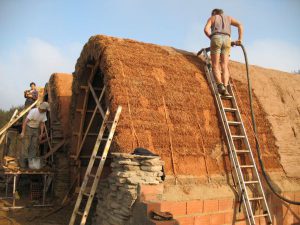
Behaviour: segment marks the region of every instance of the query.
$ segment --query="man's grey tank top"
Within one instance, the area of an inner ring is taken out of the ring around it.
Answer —
[[[230,36],[231,34],[231,20],[229,16],[222,14],[220,15],[215,15],[215,20],[211,27],[211,36],[213,36],[215,34],[225,34]]]

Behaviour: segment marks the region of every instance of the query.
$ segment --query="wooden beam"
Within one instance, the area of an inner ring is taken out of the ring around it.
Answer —
[[[50,150],[47,154],[42,157],[45,159],[46,159],[52,155],[64,145],[65,141],[64,138],[62,141],[57,144],[54,148],[50,148]]]
[[[81,144],[82,138],[81,140],[84,124],[85,120],[85,116],[87,108],[87,104],[89,95],[89,90],[91,89],[86,89],[84,100],[83,106],[80,123],[79,132],[78,141],[77,139],[76,156]],[[88,80],[88,82],[92,82],[93,79],[98,68],[99,62],[100,61],[98,61],[93,68],[90,74],[90,76]]]
[[[94,109],[93,113],[87,128],[84,136],[81,142],[81,144],[77,152],[76,157],[75,159],[77,160],[79,156],[81,151],[86,138],[88,134],[88,132],[92,124],[92,120],[93,121],[97,111],[97,105]],[[106,87],[104,86],[98,100],[100,102],[102,98],[104,95]]]
[[[97,98],[97,96],[90,82],[88,82],[88,85],[92,94],[93,97],[96,103],[97,107],[99,110],[102,116],[103,119],[105,115],[100,103]]]
[[[11,122],[14,118],[18,112],[18,109],[16,109],[13,114],[9,122]],[[0,145],[1,145],[6,135],[6,132],[4,133],[3,134],[0,138]]]
[[[81,88],[79,89],[85,89],[85,90],[89,88],[88,86],[83,85],[79,87]],[[98,87],[95,87],[94,90],[97,91],[101,91],[102,89]]]

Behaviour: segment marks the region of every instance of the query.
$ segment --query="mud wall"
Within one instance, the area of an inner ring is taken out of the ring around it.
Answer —
[[[275,145],[277,147],[281,166],[289,177],[295,177],[299,178],[300,164],[299,166],[300,156],[300,88],[299,89],[300,76],[270,69],[267,69],[255,66],[251,66],[250,71],[254,94],[256,95],[262,109],[260,112],[256,111],[256,115],[261,112],[265,114],[265,118],[275,138]],[[242,83],[246,84],[245,70],[244,65],[237,63],[231,63],[230,67],[233,77]],[[269,138],[265,134],[265,129],[261,129],[259,132],[261,140],[266,140]],[[265,146],[265,154],[268,154],[267,146]],[[264,122],[257,120],[258,125],[262,122]]]

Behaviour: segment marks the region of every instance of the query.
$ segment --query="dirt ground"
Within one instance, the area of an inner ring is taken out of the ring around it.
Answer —
[[[0,210],[0,224],[3,225],[67,225],[72,214],[73,206],[69,205],[61,210],[46,217],[45,216],[50,212],[58,208],[59,207],[47,207],[43,208],[39,207],[34,207],[26,206],[29,208],[21,209],[10,210],[8,211]],[[0,200],[0,208],[6,203],[2,200]]]

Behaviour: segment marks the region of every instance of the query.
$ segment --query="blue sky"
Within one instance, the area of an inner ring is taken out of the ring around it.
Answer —
[[[196,52],[201,48],[209,45],[209,40],[203,35],[203,28],[213,8],[223,8],[226,13],[241,21],[245,28],[244,43],[248,51],[250,63],[265,67],[278,69],[289,72],[300,68],[300,31],[299,27],[300,15],[300,0],[254,0],[250,1],[234,0],[212,0],[208,1],[200,0],[108,0],[89,1],[27,0],[0,0],[0,76],[1,80],[0,89],[0,108],[8,109],[13,105],[18,105],[24,103],[23,92],[31,81],[35,81],[40,86],[44,86],[52,72],[73,72],[76,61],[84,44],[88,41],[89,37],[96,34],[104,34],[113,36],[130,38],[142,41],[165,45]],[[237,49],[232,51],[232,59],[241,61],[241,52]],[[237,37],[237,32],[233,31],[233,39]]]

